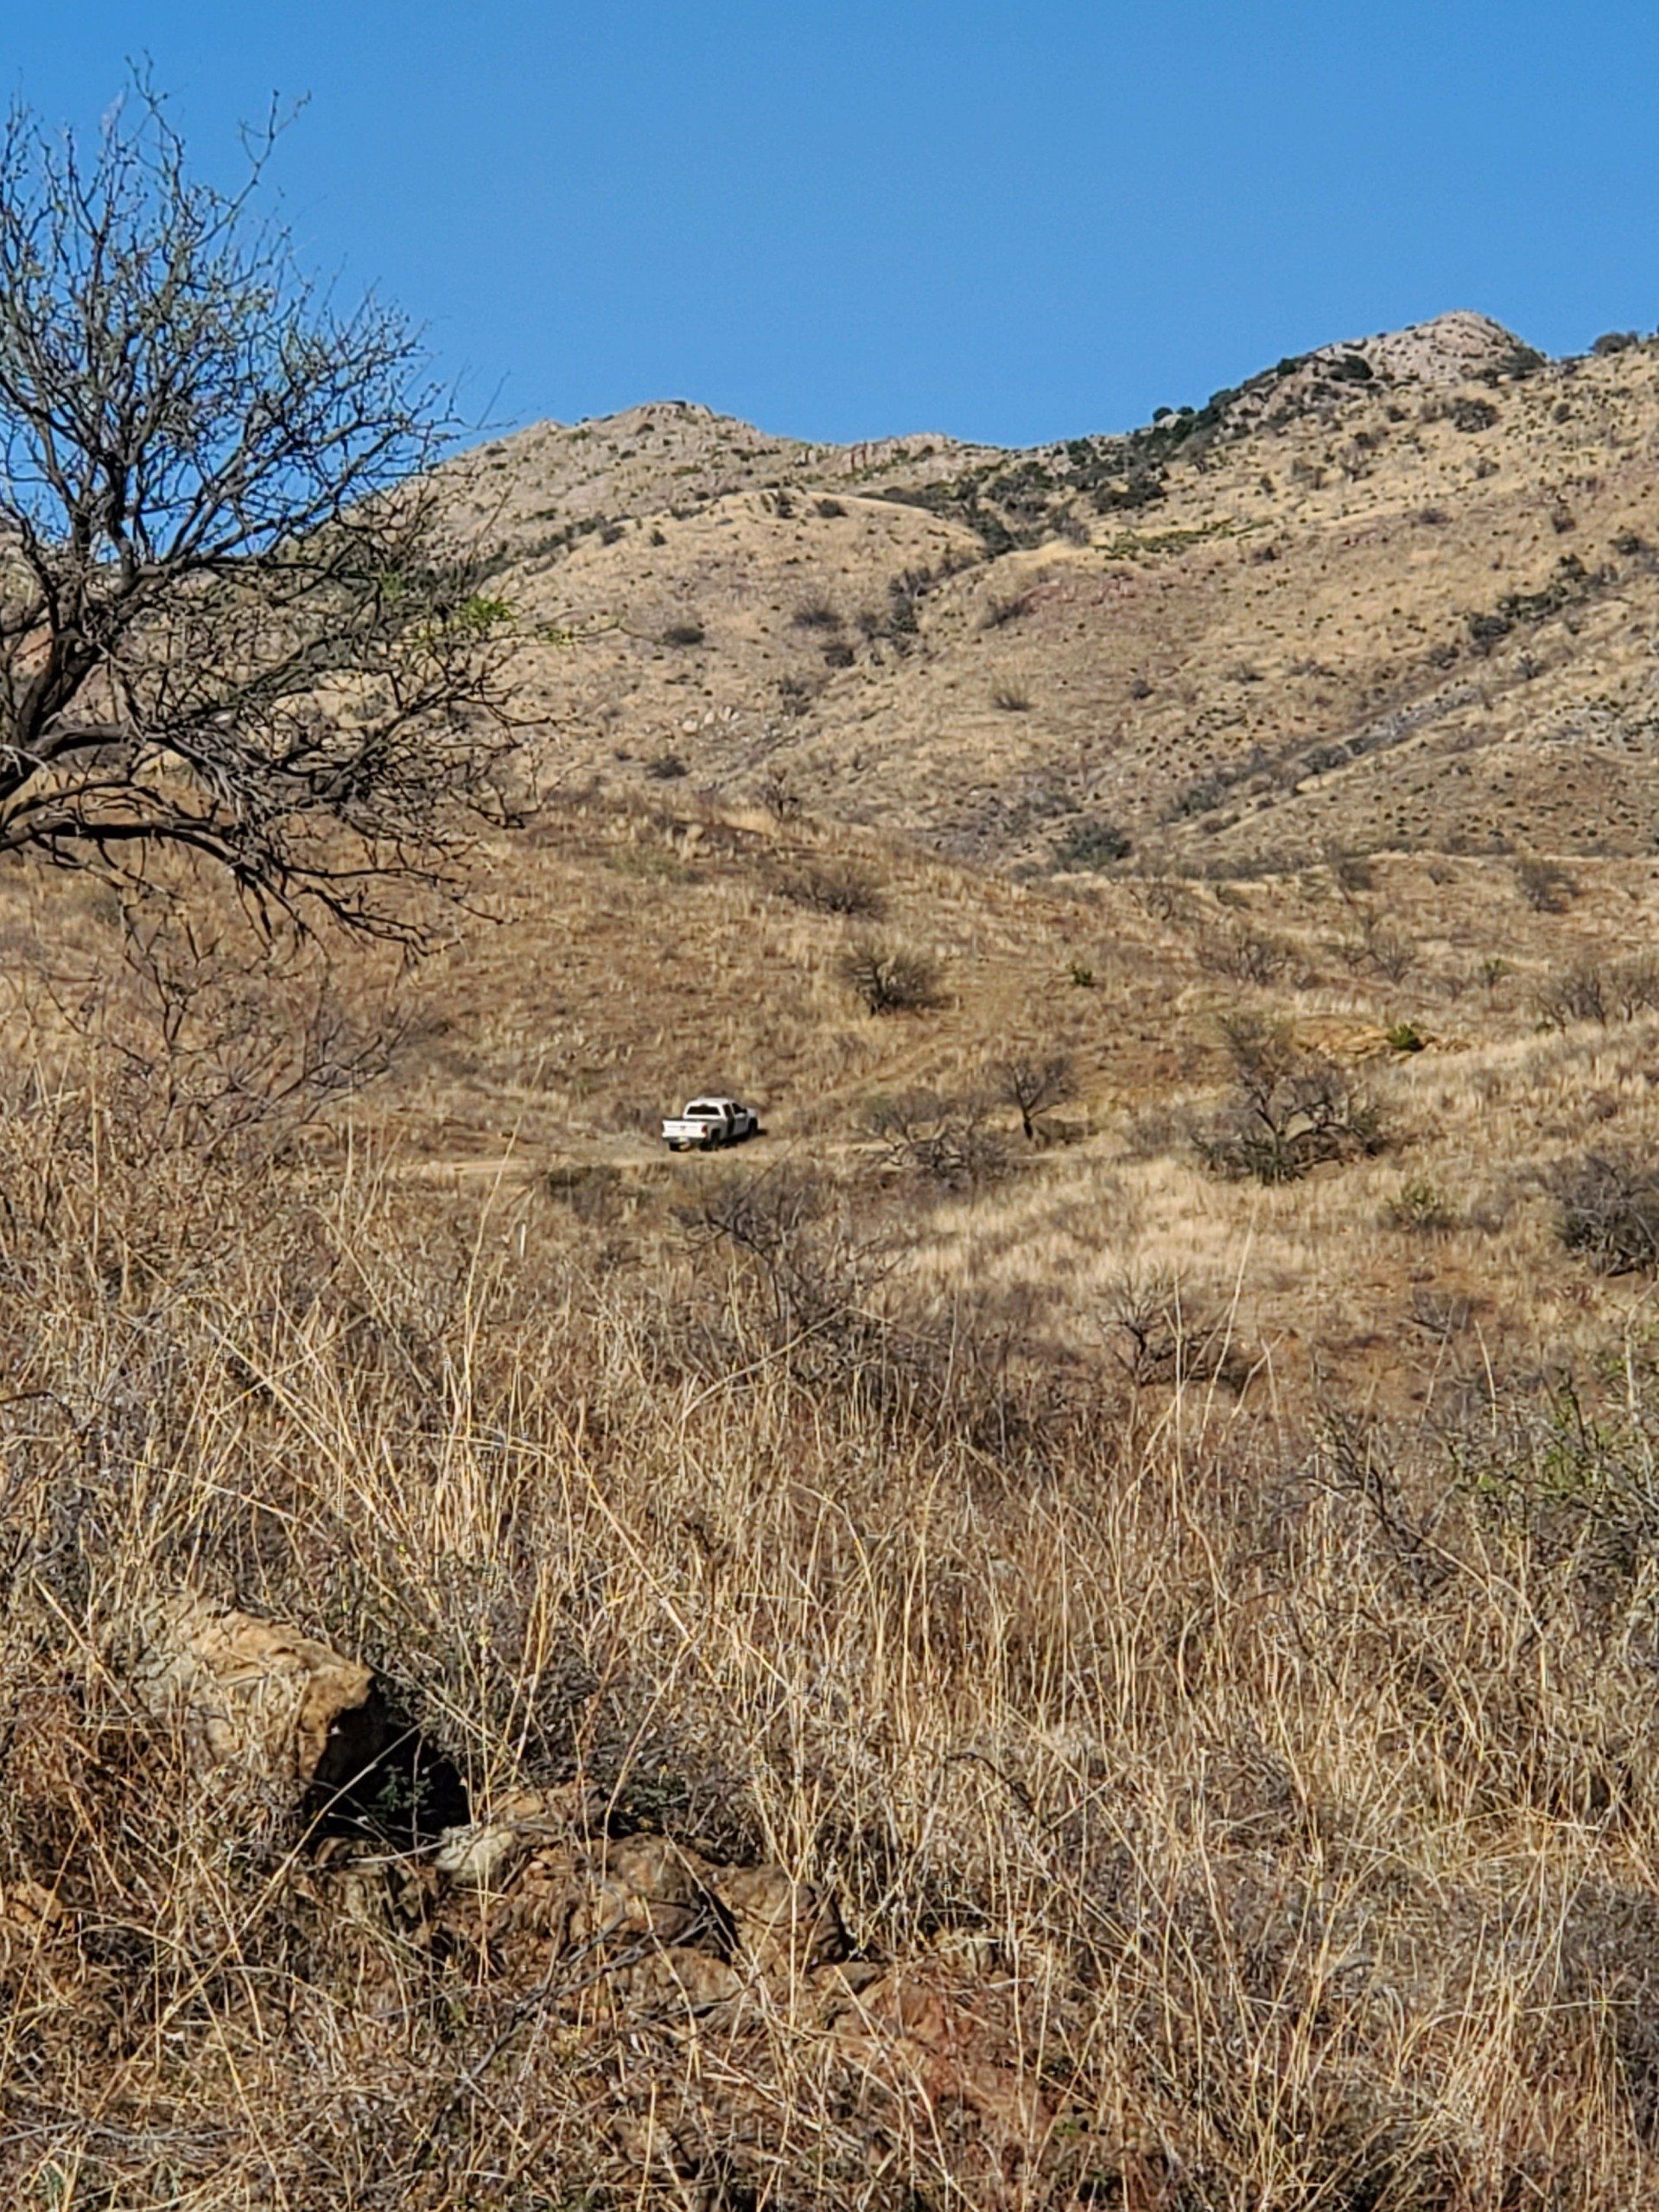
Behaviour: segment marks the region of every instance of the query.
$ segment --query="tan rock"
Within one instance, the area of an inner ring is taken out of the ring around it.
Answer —
[[[764,1972],[805,1973],[843,1956],[848,1945],[845,1931],[832,1899],[793,1878],[779,1866],[764,1866],[752,1868],[722,1869],[713,1878],[719,1897],[730,1916],[743,1951]]]
[[[180,1726],[199,1753],[214,1764],[235,1764],[271,1779],[306,1784],[314,1777],[340,1716],[364,1705],[372,1689],[372,1670],[292,1627],[257,1618],[188,1592],[155,1609],[143,1622],[130,1670],[131,1687],[151,1716]]]
[[[504,1891],[537,1846],[568,1831],[575,1802],[571,1791],[522,1789],[505,1792],[493,1802],[491,1819],[444,1831],[434,1863],[437,1872],[461,1888],[492,1891]]]
[[[673,2015],[701,2014],[733,2003],[747,1986],[744,1971],[718,1955],[692,1945],[670,1945],[633,1961],[607,1977],[607,1986],[618,2002],[651,2006]]]
[[[601,1842],[589,1857],[583,1870],[584,1880],[570,1920],[569,1939],[576,1942],[645,1936],[665,1945],[717,1938],[728,1923],[703,1863],[665,1837],[638,1836]]]
[[[1045,2134],[1054,2120],[1052,2103],[1022,2060],[1015,2026],[995,1988],[934,1962],[893,1970],[830,2006],[830,2025],[841,2049],[899,2094],[918,2094],[936,2114],[959,2109],[973,2113],[991,2139],[1028,2145]]]

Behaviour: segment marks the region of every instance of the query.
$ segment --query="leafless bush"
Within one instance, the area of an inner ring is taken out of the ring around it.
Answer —
[[[996,1178],[1008,1167],[1007,1147],[1000,1133],[989,1122],[988,1100],[976,1094],[953,1097],[918,1090],[872,1102],[864,1116],[865,1132],[880,1146],[887,1163],[944,1188],[973,1188]]]
[[[1022,713],[1029,710],[1033,703],[1031,695],[1027,688],[1014,682],[1004,680],[993,684],[990,696],[991,703],[999,712]]]
[[[1296,950],[1285,940],[1244,925],[1205,925],[1196,939],[1195,952],[1200,967],[1236,982],[1265,985],[1282,977],[1296,965]]]
[[[360,1091],[384,1075],[409,1025],[348,1007],[322,954],[267,943],[236,916],[214,916],[207,901],[197,912],[168,897],[125,899],[121,957],[92,974],[42,973],[37,985],[66,1027],[77,1033],[156,1143],[186,1143],[205,1164],[221,1152],[282,1151],[330,1106]]]
[[[1659,1265],[1659,1169],[1649,1158],[1630,1153],[1589,1152],[1575,1160],[1560,1164],[1545,1179],[1558,1208],[1557,1230],[1566,1249],[1583,1255],[1600,1273],[1610,1275],[1652,1271]]]
[[[1321,1162],[1370,1155],[1382,1149],[1385,1141],[1381,1111],[1368,1087],[1351,1071],[1298,1044],[1287,1026],[1240,1014],[1224,1023],[1224,1033],[1233,1070],[1233,1096],[1197,1133],[1196,1146],[1203,1163],[1219,1173],[1275,1184],[1295,1180]]]
[[[1162,878],[1147,877],[1134,884],[1133,892],[1137,903],[1149,917],[1168,926],[1188,927],[1198,922],[1199,911],[1196,899],[1185,884]]]
[[[1629,1021],[1659,1006],[1659,959],[1646,954],[1618,962],[1587,955],[1566,969],[1550,976],[1538,991],[1536,1001],[1541,1020],[1550,1027],[1560,1028],[1586,1020],[1608,1025],[1616,1020]]]
[[[931,955],[873,934],[861,934],[845,948],[837,964],[842,980],[870,1014],[880,1015],[928,1010],[938,1003],[941,980],[938,963]]]
[[[1125,1268],[1118,1273],[1107,1289],[1104,1313],[1108,1344],[1135,1386],[1226,1381],[1236,1386],[1248,1370],[1242,1352],[1234,1341],[1231,1317],[1185,1283],[1174,1269]]]
[[[1417,949],[1408,938],[1383,921],[1374,910],[1351,904],[1355,930],[1340,948],[1345,963],[1354,972],[1374,975],[1393,982],[1402,982],[1417,963]]]
[[[798,791],[785,774],[772,772],[762,779],[758,794],[761,804],[774,821],[781,824],[797,821],[803,810],[803,803]]]

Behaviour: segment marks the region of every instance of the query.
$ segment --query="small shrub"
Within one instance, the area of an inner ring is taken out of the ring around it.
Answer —
[[[1516,880],[1525,901],[1535,912],[1562,913],[1570,906],[1576,887],[1571,875],[1559,862],[1539,855],[1526,855],[1516,864]]]
[[[1576,1022],[1592,1021],[1607,1026],[1616,1020],[1630,1020],[1659,1006],[1659,958],[1640,954],[1623,962],[1606,962],[1587,956],[1548,979],[1536,995],[1540,1020],[1547,1027],[1560,1029]]]
[[[1237,982],[1264,985],[1283,976],[1294,962],[1294,949],[1281,939],[1242,926],[1220,927],[1206,926],[1199,935],[1194,950],[1201,968]]]
[[[1367,932],[1364,941],[1366,961],[1375,973],[1389,982],[1401,982],[1416,963],[1417,950],[1414,944],[1398,932],[1383,926],[1377,926]]]
[[[954,1099],[920,1090],[872,1102],[864,1116],[865,1132],[881,1146],[887,1164],[946,1189],[972,1188],[999,1175],[1007,1168],[1007,1154],[1002,1137],[987,1122],[987,1102],[976,1094]]]
[[[821,677],[811,683],[798,676],[789,674],[780,678],[777,688],[781,710],[788,716],[796,717],[807,713],[823,681]]]
[[[1115,823],[1104,821],[1085,821],[1075,824],[1054,854],[1054,865],[1059,869],[1084,870],[1101,868],[1124,859],[1132,849],[1131,839]]]
[[[1499,410],[1494,404],[1487,400],[1467,397],[1460,397],[1452,401],[1448,411],[1454,428],[1465,434],[1477,434],[1491,429],[1498,421]]]
[[[1404,1183],[1385,1206],[1385,1219],[1395,1229],[1425,1235],[1441,1234],[1455,1227],[1455,1214],[1439,1187],[1425,1179],[1414,1179]]]
[[[1385,925],[1373,911],[1356,910],[1356,931],[1338,949],[1351,970],[1376,975],[1393,982],[1402,982],[1417,961],[1416,948],[1410,940]]]
[[[823,650],[823,658],[826,666],[834,669],[843,669],[854,665],[855,658],[855,648],[845,640],[835,639],[825,645]]]
[[[773,820],[782,824],[797,820],[804,809],[799,794],[782,772],[772,772],[762,779],[758,794],[760,803]]]
[[[1364,853],[1336,849],[1329,855],[1332,873],[1339,891],[1348,899],[1372,891],[1376,886],[1375,858]]]
[[[661,642],[664,645],[677,648],[687,648],[697,646],[705,642],[706,633],[702,624],[693,621],[671,625],[661,633]]]
[[[1024,617],[1031,609],[1033,596],[1028,590],[1003,597],[995,597],[988,603],[980,626],[988,631],[995,631]]]
[[[1029,692],[1019,684],[1006,680],[994,684],[990,696],[991,703],[999,712],[1022,713],[1030,710],[1032,701]]]
[[[669,781],[684,778],[689,772],[686,762],[677,754],[670,753],[657,756],[645,764],[644,773],[652,780]]]
[[[777,889],[795,904],[823,914],[853,918],[880,919],[885,912],[885,901],[875,881],[865,870],[852,863],[808,864],[779,879]]]
[[[861,935],[844,950],[838,965],[842,980],[870,1014],[880,1015],[926,1010],[938,1003],[940,981],[938,963],[929,955],[874,935]]]
[[[1076,1065],[1068,1053],[1058,1052],[1046,1054],[1020,1054],[995,1065],[989,1071],[991,1096],[1018,1112],[1026,1140],[1034,1142],[1039,1136],[1038,1120],[1042,1115],[1072,1100],[1077,1095]]]
[[[1387,1042],[1391,1051],[1402,1054],[1415,1054],[1426,1049],[1426,1041],[1415,1025],[1407,1020],[1391,1025],[1385,1033]]]
[[[1557,1167],[1547,1179],[1547,1185],[1558,1207],[1558,1233],[1565,1248],[1584,1256],[1599,1273],[1609,1275],[1651,1271],[1659,1264],[1659,1171],[1649,1160],[1631,1154],[1590,1153]]]
[[[802,603],[796,610],[791,619],[794,627],[808,630],[839,630],[842,626],[842,616],[827,600],[815,597]]]
[[[816,512],[821,518],[832,519],[843,518],[847,511],[842,502],[832,497],[822,497],[816,501]]]
[[[1591,350],[1597,357],[1606,357],[1621,353],[1640,344],[1640,334],[1632,330],[1622,331],[1611,331],[1601,334],[1593,342]]]
[[[1131,1268],[1122,1270],[1107,1289],[1104,1317],[1106,1341],[1135,1386],[1221,1380],[1238,1388],[1245,1377],[1245,1363],[1232,1344],[1230,1316],[1185,1287],[1174,1270]]]
[[[1069,980],[1072,987],[1084,989],[1093,988],[1095,982],[1095,972],[1091,965],[1075,958],[1069,964]]]

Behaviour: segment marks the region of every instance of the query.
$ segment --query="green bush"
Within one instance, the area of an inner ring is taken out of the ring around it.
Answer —
[[[1444,1233],[1455,1226],[1455,1214],[1442,1192],[1428,1179],[1418,1178],[1405,1182],[1388,1203],[1384,1215],[1390,1227],[1426,1236]]]

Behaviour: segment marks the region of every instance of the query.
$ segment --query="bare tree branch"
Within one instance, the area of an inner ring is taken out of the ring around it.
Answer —
[[[15,109],[0,130],[0,857],[34,849],[55,862],[141,876],[145,855],[173,850],[226,870],[255,908],[409,937],[418,928],[393,887],[445,880],[467,835],[515,817],[517,729],[500,681],[505,609],[445,541],[425,474],[454,426],[448,397],[430,382],[419,339],[402,316],[371,296],[344,313],[296,270],[287,232],[255,212],[281,115],[251,137],[244,183],[232,193],[194,181],[164,105],[142,78],[90,149],[48,137],[28,110]]]

